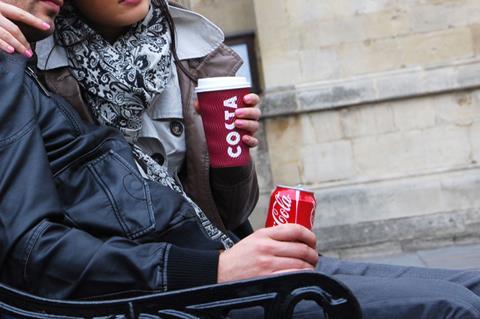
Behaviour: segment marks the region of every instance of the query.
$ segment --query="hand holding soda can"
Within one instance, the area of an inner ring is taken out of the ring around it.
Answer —
[[[245,106],[243,99],[244,96],[250,93],[250,85],[244,77],[215,77],[199,79],[195,90],[198,97],[201,116],[207,141],[210,165],[215,168],[245,166],[251,162],[249,148],[242,141],[242,137],[249,133],[244,130],[237,129],[234,124],[236,119],[235,110]]]
[[[267,217],[265,227],[274,227],[283,224],[289,223],[302,225],[312,231],[315,214],[316,204],[315,194],[302,188],[298,187],[277,186],[271,194],[270,203]]]

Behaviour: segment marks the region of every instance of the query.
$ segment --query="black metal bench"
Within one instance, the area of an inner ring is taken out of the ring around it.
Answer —
[[[253,307],[263,307],[266,319],[285,319],[290,318],[297,303],[302,300],[312,300],[322,307],[325,313],[325,318],[332,319],[361,319],[360,307],[354,295],[343,285],[330,277],[315,272],[299,272],[294,273],[243,281],[201,287],[185,290],[150,294],[106,301],[64,301],[41,298],[15,290],[0,284],[0,318],[74,318],[111,319],[152,318],[179,319],[220,318],[231,310]]]

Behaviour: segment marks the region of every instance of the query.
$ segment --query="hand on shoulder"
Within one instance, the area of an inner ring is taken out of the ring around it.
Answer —
[[[33,54],[29,43],[17,25],[16,22],[24,24],[43,31],[49,30],[52,27],[47,23],[36,17],[30,13],[21,9],[16,6],[0,1],[0,49],[10,54],[16,52],[20,53],[30,58]]]

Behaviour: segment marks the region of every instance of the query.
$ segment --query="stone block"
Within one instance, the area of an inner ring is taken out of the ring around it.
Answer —
[[[362,20],[357,16],[345,16],[327,20],[316,20],[301,22],[301,20],[298,22],[300,31],[299,37],[303,47],[305,48],[314,49],[336,47],[339,45],[348,43],[364,41],[365,36],[361,26]]]
[[[398,9],[398,5],[397,1],[393,0],[363,0],[361,1],[350,1],[353,9],[354,13],[358,15],[362,15],[374,13],[378,12],[391,10]]]
[[[364,78],[353,78],[343,81],[336,81],[328,83],[319,83],[311,85],[306,85],[298,86],[297,94],[298,110],[311,111],[329,109],[335,108],[340,106],[360,104],[373,97],[377,94],[373,79],[368,77]]]
[[[479,95],[475,93],[475,95],[468,91],[441,95],[432,98],[434,99],[434,104],[437,124],[440,125],[447,123],[462,126],[467,126],[477,121],[480,121],[480,100],[478,99]]]
[[[253,0],[238,0],[234,1],[214,0],[203,1],[195,0],[191,0],[190,5],[191,9],[199,13],[204,15],[213,21],[227,34],[233,34],[246,33],[255,31],[256,21],[255,13],[253,5]]]
[[[330,49],[321,49],[315,48],[313,49],[307,49],[301,50],[299,55],[301,72],[301,82],[306,83],[339,78],[341,66],[338,62],[336,50]]]
[[[434,32],[423,34],[409,34],[401,37],[393,38],[370,39],[366,41],[347,44],[338,46],[339,54],[339,58],[344,68],[344,76],[348,76],[371,73],[382,72],[410,67],[421,66],[428,66],[444,64],[454,61],[472,57],[473,55],[473,46],[469,27],[458,28],[458,29]]]
[[[269,153],[261,151],[256,150],[252,150],[251,153],[252,158],[255,164],[257,175],[258,182],[260,190],[265,190],[271,188],[273,183]]]
[[[261,106],[263,118],[275,116],[281,114],[293,114],[297,112],[299,108],[297,100],[297,95],[294,87],[287,87],[289,88],[284,88],[265,94]]]
[[[265,89],[268,90],[274,88],[289,86],[293,84],[301,82],[302,77],[299,58],[298,59],[299,51],[287,51],[283,50],[275,50],[275,52],[264,52],[262,56],[265,85]]]
[[[338,140],[342,139],[342,130],[338,111],[326,111],[320,112],[305,113],[300,115],[270,118],[266,120],[268,133],[268,139],[271,149],[286,147],[292,149],[303,145],[320,143]]]
[[[355,76],[394,70],[401,68],[403,64],[403,53],[398,39],[390,38],[384,38],[386,39],[370,40],[342,44],[337,46],[339,61],[342,67],[342,72],[341,76],[346,78]]]
[[[343,137],[342,127],[340,119],[340,111],[333,110],[335,111],[328,111],[309,113],[308,118],[313,126],[315,139],[315,143],[321,143],[333,141],[342,139]]]
[[[470,26],[473,38],[475,53],[476,57],[480,55],[480,23],[476,23]]]
[[[479,57],[473,59],[466,63],[462,63],[457,66],[457,71],[456,80],[458,84],[457,86],[461,89],[465,89],[478,88],[479,86],[479,79],[478,75],[480,71],[480,63],[477,63]]]
[[[308,185],[328,182],[331,181],[339,181],[349,179],[354,175],[353,159],[351,145],[349,141],[338,141],[327,143],[300,147],[301,177],[302,183]]]
[[[430,97],[422,97],[420,98],[408,99],[392,102],[390,103],[393,110],[395,125],[399,130],[406,131],[429,128],[435,126],[435,116],[433,99]]]
[[[425,0],[427,1],[421,1],[413,7],[407,7],[408,12],[410,19],[411,33],[422,33],[441,30],[445,30],[453,27],[470,25],[478,22],[480,18],[480,7],[477,0],[447,1],[444,0],[438,1]]]
[[[349,138],[353,138],[372,135],[379,135],[391,132],[396,131],[393,110],[389,103],[381,103],[377,104],[354,107],[346,109],[341,112],[341,122],[345,137]]]
[[[255,229],[259,229],[264,227],[269,204],[270,192],[266,193],[262,192],[260,195],[259,200],[255,208],[255,209],[249,219],[250,223],[251,223],[253,228]]]
[[[268,149],[268,143],[266,135],[265,124],[263,120],[260,123],[259,129],[257,132],[256,137],[259,141],[259,145],[257,147],[250,150],[251,155],[256,167],[257,176],[260,190],[270,189],[272,185],[272,177],[270,161]]]
[[[303,184],[301,173],[300,163],[296,162],[288,162],[284,163],[275,161],[274,159],[275,155],[271,155],[272,169],[273,174],[272,175],[273,185],[281,185],[294,186],[299,184]]]
[[[410,18],[405,11],[400,10],[397,8],[393,8],[393,1],[384,1],[384,4],[392,6],[390,9],[382,10],[383,11],[370,12],[366,14],[356,16],[353,18],[359,17],[361,20],[361,28],[364,34],[364,38],[358,40],[365,41],[388,38],[394,38],[410,33]],[[356,2],[361,6],[365,4],[365,1],[353,1]],[[377,5],[381,5],[381,0]],[[365,6],[364,8],[368,10]]]
[[[480,162],[480,122],[476,122],[471,126],[470,131],[470,137],[469,135],[471,146],[472,144],[472,164],[479,164]]]
[[[480,168],[462,171],[416,177],[408,177],[397,179],[333,187],[316,188],[316,194],[318,205],[315,224],[321,234],[321,229],[340,225],[389,220],[447,212],[458,210],[464,210],[474,207],[480,208]],[[476,216],[468,216],[472,221]],[[364,236],[370,236],[367,232]]]
[[[345,11],[346,7],[345,1],[340,0],[335,2],[329,1],[303,0],[302,5],[298,5],[298,1],[292,0],[286,0],[286,12],[288,12],[289,16],[292,21],[297,21],[305,23],[311,23],[316,21],[329,20],[334,19],[339,17],[339,14],[344,15],[348,15]]]
[[[398,254],[402,252],[401,245],[398,243],[391,242],[379,244],[360,247],[346,248],[339,251],[340,259],[347,260],[369,257],[375,257],[384,256],[387,254]]]
[[[444,245],[453,244],[453,239],[465,233],[465,225],[466,211],[455,211],[419,216],[414,216],[407,218],[369,222],[348,225],[344,225],[315,229],[318,241],[317,244],[319,251],[341,251],[344,249],[352,249],[358,247],[373,247],[384,244],[393,243],[400,246],[399,251],[415,251],[415,250],[435,247],[440,241]]]
[[[300,49],[300,38],[298,35],[298,23],[292,20],[288,10],[288,2],[284,0],[280,1],[274,0],[265,0],[261,1],[254,1],[255,12],[257,17],[256,21],[257,33],[260,47],[263,57],[272,53],[280,51],[282,52],[296,50]]]
[[[398,39],[398,44],[403,56],[403,65],[407,66],[429,66],[443,64],[453,61],[474,57],[474,49],[471,31],[469,27],[459,27],[450,29],[425,33],[414,34]]]
[[[456,126],[440,126],[427,129],[404,132],[396,132],[382,135],[360,138],[353,140],[354,159],[359,176],[377,177],[430,172],[438,170],[469,165],[471,151],[468,128]]]
[[[458,228],[455,233],[445,234],[446,235],[438,234],[437,236],[429,237],[432,234],[421,235],[419,234],[418,238],[411,239],[402,241],[402,250],[406,252],[413,252],[421,250],[429,250],[434,249],[438,247],[449,247],[454,245],[454,237],[456,236],[456,232],[463,234],[463,230],[459,231]]]
[[[266,133],[270,150],[276,153],[290,153],[304,145],[314,144],[316,142],[315,137],[315,130],[308,114],[274,118],[266,120]],[[292,154],[285,154],[286,156],[290,156]]]

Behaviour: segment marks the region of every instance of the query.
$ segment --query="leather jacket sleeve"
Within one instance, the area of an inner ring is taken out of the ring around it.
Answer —
[[[0,260],[2,281],[18,288],[43,296],[58,298],[77,298],[133,290],[160,290],[175,289],[216,282],[216,269],[218,262],[218,252],[183,249],[164,242],[143,243],[122,237],[93,235],[84,231],[68,221],[56,188],[46,147],[39,119],[40,108],[49,108],[59,113],[52,99],[46,97],[34,83],[25,79],[25,61],[23,57],[0,54],[0,85],[2,89],[0,103],[0,169],[2,173],[0,179]]]

